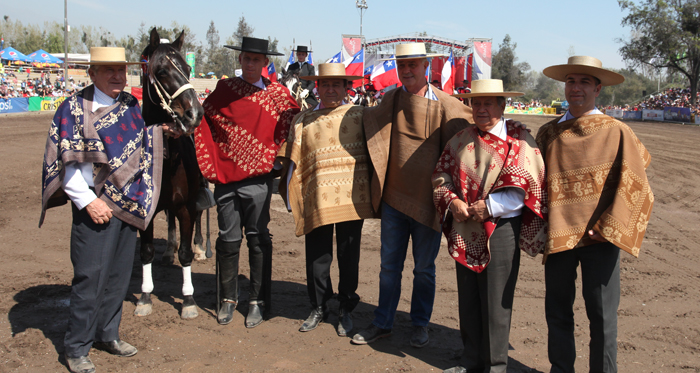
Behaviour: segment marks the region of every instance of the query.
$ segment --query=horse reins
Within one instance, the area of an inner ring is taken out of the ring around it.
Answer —
[[[194,90],[193,84],[187,83],[181,86],[171,95],[167,92],[158,79],[155,78],[153,72],[152,74],[150,63],[143,55],[142,57],[148,64],[146,72],[151,83],[160,99],[160,105],[165,111],[169,113],[175,122],[179,123],[183,132],[187,132],[186,128],[178,118],[176,113],[170,106],[175,99],[184,92],[190,89]],[[165,57],[178,72],[189,82],[189,77],[173,62],[169,56],[165,55]],[[151,96],[150,88],[147,91],[150,100],[154,105],[156,104]]]

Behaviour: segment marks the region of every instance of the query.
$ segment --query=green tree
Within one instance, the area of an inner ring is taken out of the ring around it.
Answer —
[[[493,55],[492,62],[492,77],[503,81],[504,91],[514,91],[523,88],[526,83],[526,73],[530,69],[530,65],[526,62],[519,62],[515,52],[518,43],[511,43],[511,38],[507,33],[503,41],[500,45],[497,53]]]
[[[615,86],[605,87],[602,90],[596,101],[599,106],[604,106],[613,105],[618,106],[633,105],[645,98],[644,91],[649,94],[655,91],[657,87],[657,83],[632,69],[628,68],[629,69],[614,70],[625,77],[625,81],[621,84]]]
[[[691,94],[691,104],[695,106],[696,102],[698,80],[700,76],[700,0],[643,0],[639,5],[629,0],[619,0],[618,3],[623,11],[627,11],[627,15],[622,20],[622,25],[630,26],[634,31],[629,40],[619,40],[622,44],[620,52],[624,60],[633,67],[648,65],[658,68],[666,68],[673,72],[678,72],[684,75],[689,83]]]

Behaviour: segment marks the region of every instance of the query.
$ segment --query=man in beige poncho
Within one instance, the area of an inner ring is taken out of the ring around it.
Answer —
[[[431,318],[435,293],[435,259],[439,251],[441,235],[438,214],[433,204],[431,175],[446,143],[452,136],[472,122],[471,110],[458,100],[439,90],[431,88],[425,77],[425,71],[429,63],[427,58],[435,56],[426,53],[424,43],[411,43],[397,45],[395,60],[399,77],[403,87],[388,92],[378,107],[366,109],[364,116],[364,125],[368,148],[374,170],[372,177],[372,206],[381,213],[381,261],[379,301],[372,324],[355,335],[352,342],[356,344],[366,344],[390,335],[401,292],[401,279],[410,237],[413,243],[414,274],[410,315],[413,327],[410,344],[415,347],[424,347],[429,341],[427,326]]]
[[[321,103],[295,117],[288,140],[280,150],[279,155],[286,165],[281,180],[280,193],[295,217],[297,236],[306,235],[306,258],[307,288],[312,308],[310,315],[300,328],[301,333],[311,331],[328,316],[327,301],[333,296],[333,288],[330,276],[330,268],[333,257],[333,233],[335,225],[339,273],[338,298],[340,305],[337,334],[344,337],[353,327],[351,313],[361,299],[357,294],[361,233],[364,219],[375,217],[370,200],[369,175],[369,161],[362,123],[363,107],[349,104],[344,100],[348,81],[362,79],[362,76],[348,76],[342,63],[319,64],[319,75],[301,77],[307,80],[317,80]]]
[[[552,372],[573,372],[576,355],[573,306],[576,290],[577,266],[581,265],[582,291],[590,324],[590,372],[617,372],[617,311],[620,299],[620,249],[638,257],[653,204],[653,196],[645,171],[651,159],[646,149],[627,125],[598,111],[594,103],[603,86],[617,85],[624,81],[624,76],[602,68],[602,63],[593,57],[573,56],[566,64],[547,67],[543,73],[553,79],[565,82],[565,94],[570,106],[565,115],[544,125],[538,132],[537,141],[546,165],[549,220],[548,239],[545,250],[545,311],[549,330],[548,351]]]

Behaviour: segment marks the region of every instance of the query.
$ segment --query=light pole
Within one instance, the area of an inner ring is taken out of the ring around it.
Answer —
[[[64,0],[64,78],[64,93],[68,86],[68,67],[67,60],[68,62],[67,51],[68,36],[67,34],[68,30],[67,15],[67,0]]]
[[[359,9],[360,13],[360,37],[362,41],[362,36],[363,32],[362,27],[362,17],[363,13],[368,7],[366,0],[356,0],[356,7]]]

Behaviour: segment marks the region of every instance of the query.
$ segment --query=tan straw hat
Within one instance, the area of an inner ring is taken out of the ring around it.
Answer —
[[[362,79],[364,76],[356,76],[346,75],[345,65],[342,63],[320,63],[319,66],[318,75],[310,76],[301,76],[300,79],[307,80],[335,79],[354,80]]]
[[[451,95],[454,97],[465,98],[489,96],[500,97],[515,97],[525,95],[521,92],[503,92],[503,82],[499,79],[483,79],[479,80],[474,80],[472,83],[471,92],[469,93]]]
[[[97,65],[111,65],[134,64],[140,64],[144,62],[127,62],[125,56],[125,49],[121,47],[90,47],[90,61],[80,64]]]
[[[584,74],[593,76],[599,79],[603,86],[611,86],[621,84],[626,79],[622,75],[606,69],[602,69],[602,62],[594,57],[586,56],[573,56],[568,58],[568,63],[563,65],[556,65],[548,67],[543,70],[544,75],[559,81],[565,82],[568,74]]]
[[[430,53],[426,53],[425,43],[407,43],[403,44],[397,44],[396,49],[395,57],[389,58],[380,59],[380,61],[391,60],[414,59],[418,59],[434,57],[444,57],[444,54]]]

